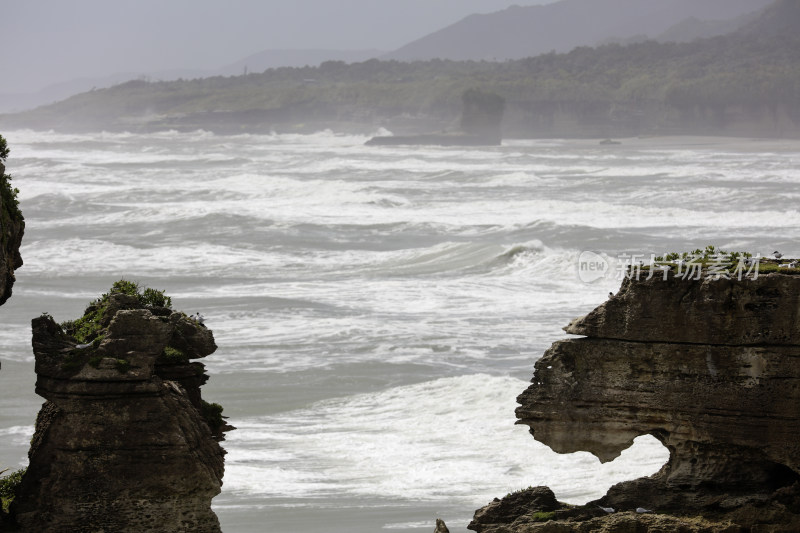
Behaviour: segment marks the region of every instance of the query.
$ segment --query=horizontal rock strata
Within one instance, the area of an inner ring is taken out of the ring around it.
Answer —
[[[564,329],[568,333],[596,338],[615,339],[633,341],[731,345],[783,345],[800,346],[800,276],[775,274],[760,275],[756,279],[746,278],[685,280],[670,274],[667,280],[656,277],[646,280],[626,279],[617,295],[585,316],[574,321]]]
[[[604,462],[613,460],[640,435],[653,435],[669,449],[670,458],[657,475],[616,485],[600,501],[581,507],[524,504],[524,512],[508,512],[503,520],[486,512],[493,504],[479,511],[470,527],[478,532],[576,531],[800,531],[800,283],[800,277],[776,273],[741,280],[715,279],[686,280],[674,277],[624,281],[619,293],[595,310],[564,328],[567,332],[587,337],[555,342],[536,364],[531,386],[518,397],[517,422],[529,426],[535,438],[560,453],[590,451]],[[532,515],[548,511],[557,513],[535,524]],[[665,517],[681,521],[696,518],[694,525],[673,523],[668,528]],[[614,514],[598,513],[600,507],[614,508]],[[653,512],[636,513],[637,508]]]
[[[30,453],[30,464],[12,508],[21,531],[65,533],[90,532],[220,532],[219,522],[211,509],[211,499],[221,491],[224,452],[201,413],[199,385],[206,380],[201,363],[189,363],[189,358],[204,357],[216,349],[211,332],[190,317],[164,308],[141,305],[134,296],[112,293],[106,301],[89,307],[85,316],[95,316],[101,328],[92,342],[80,343],[46,315],[33,320],[33,345],[36,361],[37,393],[47,399],[38,416]],[[169,360],[166,353],[181,354]]]

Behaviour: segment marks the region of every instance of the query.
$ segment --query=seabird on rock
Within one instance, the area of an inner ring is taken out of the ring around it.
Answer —
[[[779,268],[792,268],[792,269],[796,268],[797,262],[796,260],[786,264],[781,264],[780,263]]]
[[[76,348],[80,349],[84,349],[89,347],[93,344],[91,343],[86,343],[84,344],[80,344],[76,345]]]
[[[646,509],[642,507],[637,507],[635,511],[638,513],[649,513],[653,511]]]
[[[598,504],[598,508],[609,514],[615,513],[615,509],[612,507],[607,507],[599,506]]]
[[[613,297],[613,292],[609,292],[608,297],[611,298]]]
[[[196,316],[196,318],[197,322],[201,325],[204,325],[204,317],[198,312]]]

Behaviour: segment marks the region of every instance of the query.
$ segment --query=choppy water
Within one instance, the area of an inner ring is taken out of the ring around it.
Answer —
[[[492,149],[364,147],[365,137],[334,135],[217,136],[207,133],[68,135],[21,131],[4,133],[13,151],[7,165],[20,190],[27,228],[15,295],[0,311],[0,385],[0,468],[23,464],[40,399],[34,395],[29,320],[46,310],[60,320],[78,317],[86,304],[122,276],[168,292],[179,309],[203,313],[221,348],[205,361],[212,376],[204,397],[223,404],[237,430],[228,436],[225,486],[215,505],[226,533],[266,531],[305,532],[431,531],[436,516],[444,518],[453,532],[463,531],[474,509],[505,493],[532,485],[549,484],[563,501],[580,502],[599,497],[611,483],[657,471],[667,452],[652,438],[642,438],[617,461],[602,465],[589,454],[555,455],[514,424],[515,397],[527,386],[534,362],[553,341],[563,337],[562,326],[600,303],[619,283],[611,277],[589,286],[579,281],[574,267],[581,250],[651,254],[710,245],[768,253],[775,249],[797,257],[800,144],[706,139],[635,139],[613,147],[574,141],[513,141]]]

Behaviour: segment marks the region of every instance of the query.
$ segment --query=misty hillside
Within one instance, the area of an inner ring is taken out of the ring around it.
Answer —
[[[744,27],[741,33],[759,39],[776,36],[793,36],[800,33],[800,1],[796,0],[777,0],[770,5],[751,23]],[[800,51],[793,49],[786,52],[794,52],[796,55]]]
[[[377,50],[333,50],[315,49],[289,50],[265,50],[249,56],[232,64],[216,70],[210,75],[235,75],[242,74],[246,68],[248,72],[261,72],[268,69],[286,67],[318,66],[325,61],[344,61],[349,63],[360,62],[380,56],[384,53]]]
[[[704,20],[693,17],[685,19],[667,30],[656,37],[655,40],[662,42],[689,42],[699,39],[712,37],[731,33],[751,22],[758,16],[758,12],[753,12],[742,15],[733,19],[719,20]]]
[[[17,115],[0,115],[0,127],[77,130],[209,130],[224,133],[286,131],[309,132],[325,128],[369,133],[382,126],[398,134],[447,129],[458,123],[462,92],[473,87],[499,94],[508,101],[504,129],[508,136],[624,136],[660,133],[784,136],[800,136],[800,34],[800,1],[779,0],[740,29],[727,35],[686,43],[648,41],[629,45],[611,44],[596,48],[580,47],[565,54],[552,53],[506,62],[432,60],[412,62],[370,60],[353,64],[329,60],[318,67],[272,69],[262,73],[169,82],[132,81],[111,88],[84,93],[55,104]]]
[[[437,58],[459,60],[507,60],[533,56],[552,51],[565,52],[579,46],[594,46],[611,40],[622,41],[638,36],[655,38],[689,19],[712,22],[730,20],[764,8],[772,0],[561,0],[544,6],[512,7],[495,13],[470,16],[448,27],[420,39],[384,56],[385,59],[410,60],[423,60]],[[675,29],[673,35],[678,38],[686,35],[688,41],[700,36],[718,35],[725,31],[696,34],[701,28],[695,23],[691,29]]]
[[[53,84],[35,92],[19,93],[0,93],[0,114],[20,111],[51,103],[94,88],[105,88],[134,79],[150,79],[164,81],[221,76],[241,75],[245,72],[261,72],[270,68],[316,66],[327,60],[337,60],[351,62],[361,62],[385,53],[377,50],[336,50],[308,49],[302,50],[284,49],[282,50],[266,50],[253,54],[233,63],[210,70],[188,69],[175,69],[166,71],[140,72],[120,72],[98,78],[78,78],[65,82]]]

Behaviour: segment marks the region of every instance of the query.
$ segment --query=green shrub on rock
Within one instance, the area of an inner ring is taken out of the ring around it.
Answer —
[[[3,513],[7,513],[9,507],[15,496],[17,487],[18,487],[27,469],[20,469],[4,477],[0,478],[0,507]]]
[[[201,410],[201,414],[206,422],[209,426],[213,434],[219,434],[224,424],[223,415],[222,417],[223,408],[220,404],[207,402],[202,399]]]
[[[82,317],[76,320],[61,322],[61,326],[67,334],[72,336],[81,343],[91,343],[100,337],[103,327],[102,320],[106,313],[111,296],[115,294],[123,294],[137,299],[139,304],[149,309],[161,308],[172,309],[172,303],[171,298],[165,295],[163,291],[147,288],[140,290],[139,283],[122,279],[113,284],[109,291],[88,305]]]
[[[0,197],[2,197],[2,205],[7,214],[11,219],[16,220],[23,219],[19,208],[19,202],[17,198],[19,190],[11,186],[11,176],[0,171]],[[4,138],[0,135],[0,163],[4,162],[7,158],[10,151]]]

